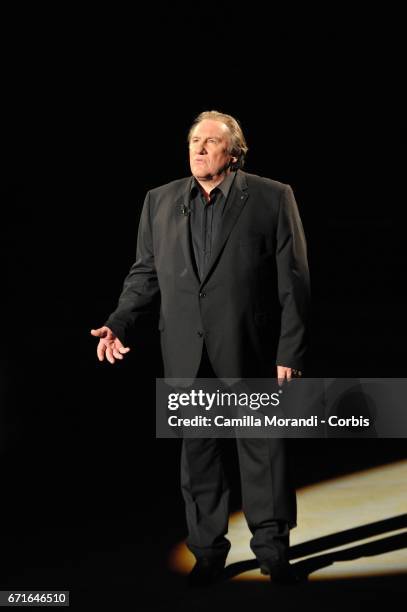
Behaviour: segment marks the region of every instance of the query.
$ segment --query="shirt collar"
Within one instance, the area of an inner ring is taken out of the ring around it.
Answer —
[[[217,188],[221,191],[225,199],[226,199],[228,195],[236,174],[236,171],[233,171],[226,175],[225,179],[210,193],[213,193]],[[190,200],[201,190],[201,187],[197,180],[192,176],[191,184],[190,189]]]

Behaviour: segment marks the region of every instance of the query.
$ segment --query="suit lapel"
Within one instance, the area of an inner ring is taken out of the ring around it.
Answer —
[[[182,249],[186,265],[192,277],[196,279],[198,286],[205,283],[216,263],[232,230],[240,215],[246,203],[249,194],[247,184],[246,178],[243,172],[238,171],[231,189],[225,212],[223,216],[220,230],[215,242],[210,260],[202,281],[200,281],[193,263],[193,256],[191,250],[190,229],[189,216],[188,212],[190,204],[189,199],[192,177],[186,181],[186,188],[182,195],[175,201],[174,214],[176,226],[177,238],[180,242]]]
[[[191,248],[189,214],[188,214],[190,203],[189,199],[192,177],[187,180],[186,189],[181,197],[176,200],[174,210],[177,238],[180,242],[182,249],[186,265],[192,277],[196,278],[197,285],[199,285],[200,281],[197,275],[193,261],[191,250]]]
[[[229,200],[226,204],[226,209],[223,216],[219,233],[215,241],[211,257],[209,261],[207,269],[201,282],[201,286],[205,283],[221,253],[227,240],[245,205],[248,197],[248,191],[247,182],[244,173],[238,171],[229,196]]]

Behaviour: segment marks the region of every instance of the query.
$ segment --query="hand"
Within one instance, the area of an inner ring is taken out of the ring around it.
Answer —
[[[115,359],[122,360],[125,354],[130,351],[130,347],[124,347],[122,343],[108,326],[104,326],[98,329],[91,329],[91,335],[101,338],[97,347],[97,354],[99,361],[103,361],[106,353],[106,358],[111,364],[115,364]]]
[[[292,378],[301,377],[303,373],[299,370],[283,366],[278,365],[277,368],[277,373],[278,385],[281,386],[285,381],[290,382]]]

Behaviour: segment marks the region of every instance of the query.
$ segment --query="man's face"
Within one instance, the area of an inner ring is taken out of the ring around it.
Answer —
[[[223,123],[219,121],[209,119],[205,119],[198,124],[194,129],[191,135],[189,147],[191,173],[198,179],[205,180],[209,180],[213,177],[217,176],[225,171],[225,166],[231,161],[237,161],[228,151],[230,143],[230,133],[228,127]]]

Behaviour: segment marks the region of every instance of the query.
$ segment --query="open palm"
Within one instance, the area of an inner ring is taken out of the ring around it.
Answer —
[[[97,355],[99,360],[103,361],[105,357],[112,364],[114,364],[116,359],[121,360],[123,359],[124,355],[130,351],[130,347],[124,347],[122,343],[112,330],[106,326],[100,328],[91,330],[92,335],[100,338],[97,348]]]

